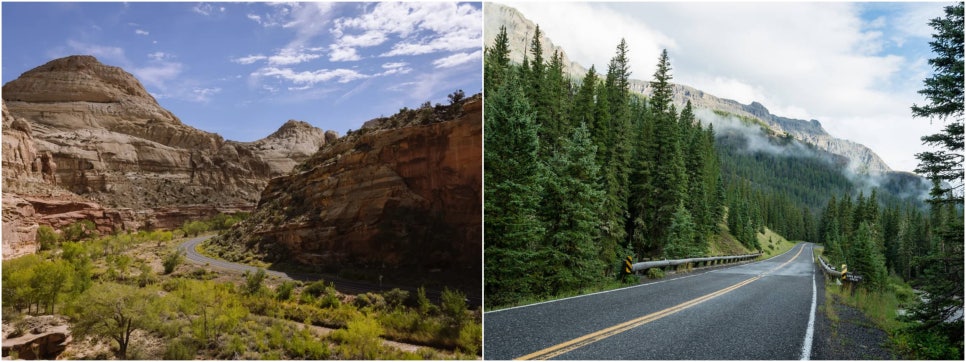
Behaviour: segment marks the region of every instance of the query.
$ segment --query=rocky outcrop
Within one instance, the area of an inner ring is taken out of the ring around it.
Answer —
[[[11,115],[29,123],[35,142],[35,153],[48,157],[55,168],[48,168],[56,184],[106,206],[142,209],[174,205],[255,203],[261,190],[270,178],[287,174],[295,164],[313,154],[326,140],[324,132],[303,122],[289,122],[273,135],[263,140],[248,143],[227,141],[217,134],[201,131],[184,124],[170,112],[161,107],[133,76],[119,68],[105,65],[90,56],[72,56],[52,61],[29,71],[3,86],[3,97]]]
[[[690,99],[693,107],[722,111],[742,116],[757,118],[778,134],[791,134],[795,139],[812,144],[820,149],[850,159],[849,166],[853,171],[861,173],[884,173],[891,170],[883,160],[866,146],[850,141],[836,138],[827,133],[817,120],[810,121],[786,118],[771,114],[764,106],[756,102],[747,105],[728,99],[723,99],[688,86],[675,84],[673,88],[674,103],[680,109]],[[494,3],[486,3],[484,7],[484,33],[487,46],[491,46],[501,26],[506,27],[509,40],[511,61],[520,63],[530,46],[536,25],[514,8]],[[544,59],[549,59],[554,51],[560,51],[563,55],[564,70],[574,79],[582,79],[587,72],[587,68],[570,61],[560,47],[555,46],[545,32],[542,41]],[[645,95],[651,95],[649,82],[640,80],[630,80],[630,87],[632,91]]]
[[[4,259],[35,251],[35,233],[40,224],[57,228],[84,219],[93,221],[101,231],[132,230],[147,227],[174,228],[190,218],[212,216],[221,210],[251,210],[269,179],[289,173],[295,165],[311,156],[322,146],[339,138],[334,131],[325,132],[304,122],[291,120],[273,134],[256,142],[226,141],[219,135],[191,128],[158,104],[133,76],[120,68],[102,64],[92,56],[72,56],[54,60],[31,70],[3,86],[3,255]]]
[[[55,359],[65,350],[72,340],[70,329],[63,317],[50,315],[42,316],[27,316],[15,326],[4,324],[3,329],[2,356],[6,359],[17,358],[15,359],[31,360],[40,359],[51,360]]]
[[[438,270],[447,275],[458,276],[465,287],[478,289],[481,248],[482,126],[480,97],[476,96],[465,103],[456,118],[445,122],[413,123],[402,127],[370,128],[348,135],[338,142],[326,146],[291,175],[274,179],[268,184],[253,216],[213,242],[225,258],[252,250],[269,261],[290,260],[323,268],[342,266],[376,266],[400,272]],[[374,124],[397,124],[408,117],[394,117]]]

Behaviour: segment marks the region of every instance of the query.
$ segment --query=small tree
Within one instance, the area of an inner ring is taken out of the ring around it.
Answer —
[[[164,269],[164,274],[170,274],[183,262],[185,253],[180,250],[175,250],[168,253],[164,258],[162,262]]]
[[[36,239],[40,246],[40,250],[50,250],[59,245],[60,240],[60,236],[51,226],[43,225],[38,228],[37,232]]]
[[[267,275],[265,269],[260,268],[254,273],[245,272],[246,281],[245,292],[250,295],[253,295],[258,293],[262,287],[262,284]]]
[[[127,359],[127,353],[133,331],[146,328],[150,322],[156,318],[156,310],[152,305],[158,297],[156,293],[123,284],[101,283],[90,288],[82,297],[77,299],[75,307],[77,312],[73,329],[78,335],[108,338],[112,339],[118,343],[118,349],[117,358],[122,359]]]

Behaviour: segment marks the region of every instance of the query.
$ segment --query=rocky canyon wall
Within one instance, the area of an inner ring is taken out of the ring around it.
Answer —
[[[258,206],[251,218],[216,240],[225,255],[252,250],[268,260],[289,260],[316,266],[366,266],[399,270],[437,271],[444,274],[465,276],[466,285],[479,284],[480,260],[482,253],[482,102],[477,95],[462,105],[461,115],[449,121],[426,124],[414,124],[398,128],[369,128],[326,147],[290,175],[272,180],[263,192]]]

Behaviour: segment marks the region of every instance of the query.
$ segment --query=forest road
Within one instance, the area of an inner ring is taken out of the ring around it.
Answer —
[[[767,260],[725,268],[600,293],[484,313],[484,359],[568,359],[591,360],[630,359],[683,360],[687,359],[774,360],[809,359],[811,352],[815,314],[816,283],[823,283],[823,276],[813,263],[812,244],[802,243],[783,254]]]

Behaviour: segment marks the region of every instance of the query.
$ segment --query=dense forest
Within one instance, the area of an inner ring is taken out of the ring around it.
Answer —
[[[656,92],[646,99],[629,91],[628,47],[622,40],[603,75],[592,66],[582,80],[573,82],[565,75],[559,52],[548,60],[542,59],[539,28],[523,64],[511,64],[505,29],[500,32],[493,47],[486,50],[484,80],[486,89],[484,170],[485,204],[485,292],[487,306],[509,305],[526,299],[569,292],[619,278],[619,261],[629,254],[636,259],[651,257],[678,258],[707,254],[710,239],[716,235],[726,212],[726,196],[713,128],[698,122],[689,103],[679,111],[672,103],[670,64],[666,52],[660,57],[652,85]],[[750,230],[752,218],[742,219]]]

